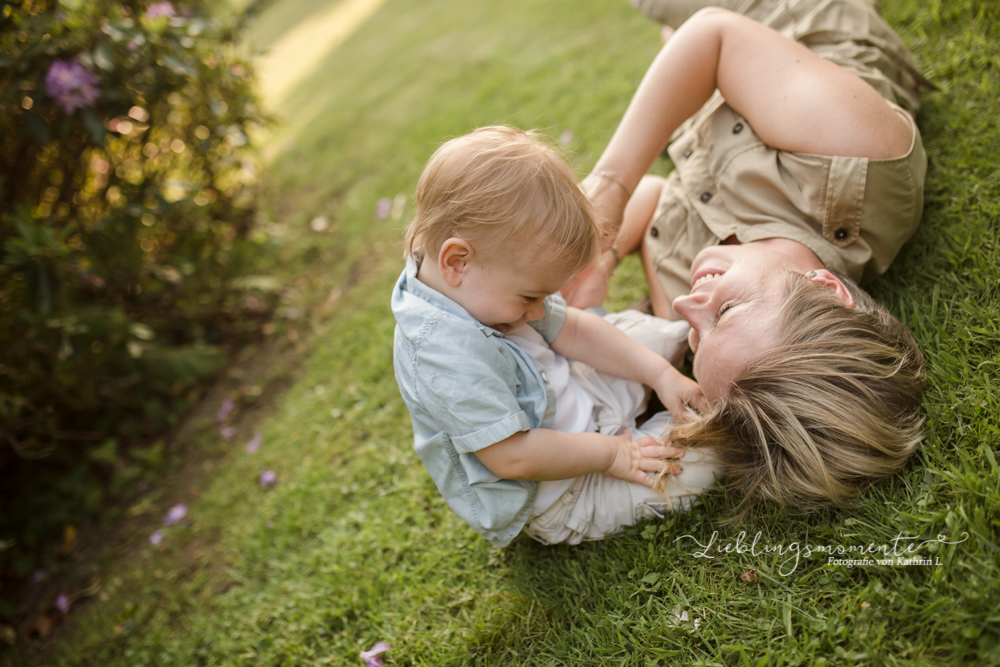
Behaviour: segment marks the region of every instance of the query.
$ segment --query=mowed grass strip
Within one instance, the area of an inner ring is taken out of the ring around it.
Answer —
[[[909,324],[928,357],[927,442],[906,472],[870,490],[853,510],[800,517],[768,507],[740,526],[720,524],[732,502],[723,489],[707,494],[692,512],[630,529],[615,539],[574,547],[543,547],[523,537],[504,550],[494,550],[450,513],[412,450],[410,425],[392,376],[389,290],[401,266],[399,236],[413,209],[410,198],[400,219],[374,220],[376,200],[412,191],[424,162],[441,140],[493,122],[540,128],[556,138],[571,130],[571,162],[583,175],[606,143],[657,46],[657,30],[623,2],[390,0],[285,100],[271,143],[272,225],[282,226],[292,254],[314,255],[339,277],[358,264],[370,267],[319,324],[294,385],[261,423],[265,445],[252,456],[236,447],[189,512],[190,525],[169,532],[162,552],[150,547],[121,567],[109,600],[79,605],[54,662],[61,664],[361,664],[357,653],[382,640],[393,646],[383,657],[388,665],[647,664],[796,665],[857,663],[899,665],[997,663],[1000,613],[997,519],[1000,502],[1000,397],[998,391],[1000,276],[998,257],[1000,62],[1000,8],[989,2],[884,0],[883,10],[941,90],[929,94],[919,119],[930,156],[925,222],[873,293]],[[819,547],[905,546],[942,535],[957,545],[926,545],[914,554],[931,565],[833,566]],[[631,259],[614,284],[614,304],[621,308],[643,293],[641,271]],[[313,235],[307,225],[317,214],[331,217],[330,231]],[[266,468],[278,473],[275,487],[260,487],[256,476]],[[276,0],[258,18],[261,23],[293,0]]]

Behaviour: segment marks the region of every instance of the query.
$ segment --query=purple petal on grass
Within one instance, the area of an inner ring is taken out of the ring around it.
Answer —
[[[72,113],[79,108],[92,106],[101,93],[95,86],[101,79],[75,59],[65,60],[57,59],[51,65],[46,75],[45,81],[48,95],[54,98],[67,114]]]
[[[256,452],[260,447],[262,443],[262,431],[256,430],[253,437],[246,445],[245,448],[247,452],[252,453]]]
[[[380,641],[375,644],[369,651],[362,651],[359,656],[365,661],[366,667],[382,667],[383,663],[381,658],[376,656],[381,653],[387,651],[392,647],[388,644]]]
[[[563,148],[568,148],[572,142],[574,137],[573,131],[567,129],[560,136],[558,141],[559,145]]]
[[[390,215],[392,208],[392,202],[388,197],[384,197],[378,200],[376,208],[376,218],[380,220],[384,220]]]
[[[161,17],[172,17],[176,16],[176,12],[170,1],[160,1],[149,6],[145,15],[149,19],[155,19]]]
[[[234,437],[238,430],[236,427],[230,426],[221,426],[220,429],[220,433],[224,439],[224,440],[229,441]]]
[[[170,509],[163,520],[163,525],[173,525],[178,523],[186,516],[188,509],[185,504],[177,504]]]
[[[149,542],[155,546],[159,546],[162,542],[164,537],[164,532],[161,530],[155,530],[149,537]]]
[[[230,398],[226,398],[222,403],[216,415],[216,421],[221,422],[226,419],[235,407],[234,401]]]
[[[66,614],[70,611],[71,602],[67,595],[61,594],[54,600],[54,605],[58,610],[64,614]]]
[[[261,486],[267,486],[274,485],[277,480],[276,472],[272,470],[261,471],[259,478],[259,482]]]

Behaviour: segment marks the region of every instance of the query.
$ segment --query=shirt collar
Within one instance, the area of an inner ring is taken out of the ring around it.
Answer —
[[[435,308],[456,316],[472,323],[487,336],[504,337],[501,332],[491,327],[484,325],[474,318],[467,310],[451,299],[423,283],[416,277],[419,269],[415,259],[411,256],[406,259],[405,277],[401,289],[425,301]]]

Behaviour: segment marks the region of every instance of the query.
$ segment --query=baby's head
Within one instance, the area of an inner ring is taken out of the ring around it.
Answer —
[[[590,202],[579,187],[579,181],[569,164],[536,133],[494,125],[445,142],[431,157],[417,185],[417,213],[405,236],[405,255],[422,255],[421,277],[425,276],[424,264],[432,263],[432,272],[440,278],[434,286],[468,310],[479,321],[504,332],[525,321],[539,318],[541,298],[555,291],[598,256],[599,238]]]
[[[405,236],[405,249],[408,256],[419,249],[425,257],[436,257],[445,241],[452,237],[461,238],[474,247],[480,262],[520,263],[530,265],[542,260],[553,270],[574,274],[586,266],[596,255],[599,243],[590,202],[579,187],[579,181],[569,164],[537,134],[505,126],[492,126],[478,129],[469,134],[447,141],[431,157],[420,178],[416,193],[418,210]]]

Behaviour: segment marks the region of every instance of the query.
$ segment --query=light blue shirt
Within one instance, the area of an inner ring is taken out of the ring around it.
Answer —
[[[395,285],[390,304],[397,323],[394,336],[394,372],[400,391],[411,417],[416,451],[452,510],[495,546],[505,546],[522,530],[531,512],[538,489],[538,482],[500,479],[481,463],[475,452],[528,429],[554,427],[555,395],[540,364],[502,333],[475,320],[462,306],[417,280],[417,265],[410,259]],[[566,303],[559,295],[545,298],[545,317],[529,324],[550,344],[565,323]]]

